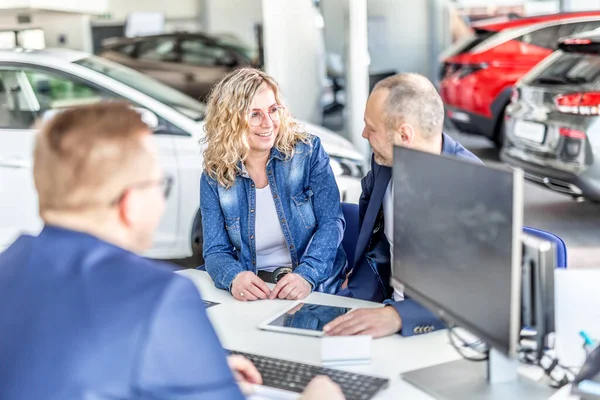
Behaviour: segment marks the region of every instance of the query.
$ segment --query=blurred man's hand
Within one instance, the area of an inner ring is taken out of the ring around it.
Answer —
[[[325,326],[324,330],[328,336],[370,335],[374,338],[388,336],[397,333],[402,328],[402,322],[400,316],[394,308],[390,306],[380,308],[361,309],[347,313],[337,318]]]

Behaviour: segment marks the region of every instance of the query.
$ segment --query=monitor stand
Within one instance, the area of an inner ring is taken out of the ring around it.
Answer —
[[[518,376],[517,369],[519,364],[517,360],[510,359],[494,350],[490,350],[488,362],[475,362],[464,359],[418,370],[412,371],[402,374],[403,379],[437,399],[444,400],[462,400],[466,399],[473,400],[490,400],[525,399],[529,400],[542,399],[546,400],[556,391],[550,387]]]

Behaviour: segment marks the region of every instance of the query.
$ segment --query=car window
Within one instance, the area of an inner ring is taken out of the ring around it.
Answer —
[[[139,43],[138,52],[138,58],[142,60],[153,61],[177,61],[176,41],[174,38],[168,37],[163,37],[161,38],[150,38]]]
[[[130,56],[132,55],[136,47],[136,44],[134,43],[130,43],[132,44],[123,45],[116,48],[114,49],[118,52],[125,55]]]
[[[3,82],[0,95],[0,127],[19,129],[27,129],[31,127],[37,118],[47,111],[94,103],[106,99],[115,98],[115,96],[96,88],[74,80],[68,77],[64,77],[44,71],[29,69],[8,69],[0,71],[0,78]],[[33,104],[34,100],[25,95],[32,92],[40,108]],[[29,83],[30,88],[24,86]]]
[[[74,81],[68,78],[54,75],[46,72],[38,71],[26,71],[25,74],[40,105],[42,111],[77,106],[94,103],[114,96],[102,93],[97,89],[82,83]]]
[[[600,27],[600,21],[589,21],[585,22],[571,23],[561,25],[558,31],[557,37],[561,38],[582,33],[594,30]]]
[[[561,25],[557,25],[539,29],[528,33],[516,39],[525,43],[553,50],[557,48],[558,32]]]
[[[577,53],[560,53],[554,60],[554,61],[532,79],[534,83],[553,84],[577,84],[600,83],[600,57],[593,55]]]
[[[231,64],[235,62],[234,58],[226,49],[206,43],[200,40],[195,40],[187,39],[181,41],[181,54],[183,63],[199,66],[214,66]]]

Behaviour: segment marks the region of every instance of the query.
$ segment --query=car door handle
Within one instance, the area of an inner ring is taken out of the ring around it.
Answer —
[[[7,168],[22,169],[27,168],[31,168],[32,166],[31,162],[28,161],[23,158],[15,157],[11,158],[0,158],[0,167]]]

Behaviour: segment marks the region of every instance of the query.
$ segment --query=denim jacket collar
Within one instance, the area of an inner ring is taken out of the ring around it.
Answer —
[[[286,156],[279,151],[276,147],[273,147],[270,152],[270,154],[269,158],[267,162],[267,166],[271,161],[273,158],[283,161],[286,159]],[[250,178],[250,177],[243,161],[239,161],[238,164],[238,168],[240,171],[240,176],[244,178]]]

